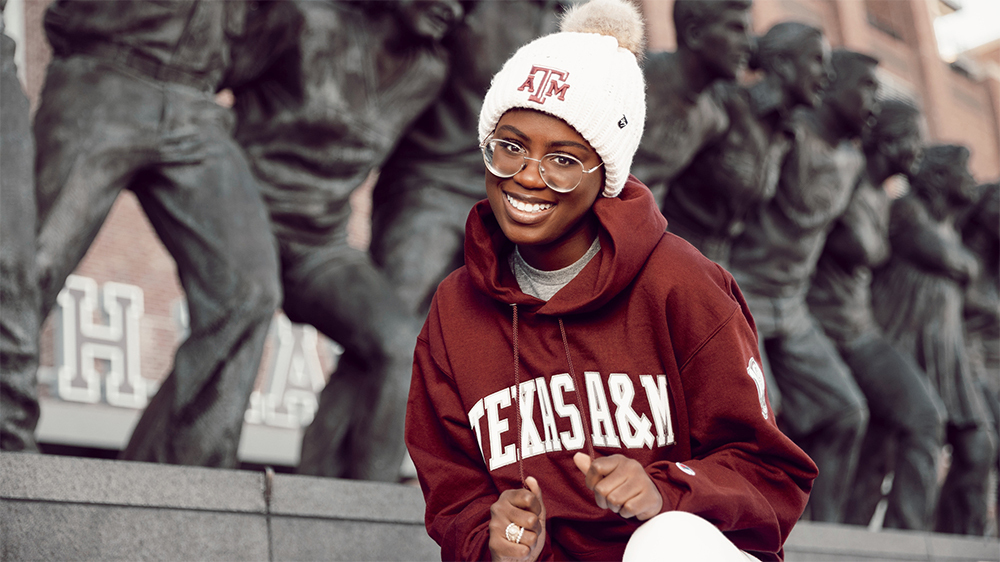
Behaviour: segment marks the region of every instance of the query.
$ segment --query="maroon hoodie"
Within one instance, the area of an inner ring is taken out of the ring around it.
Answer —
[[[513,248],[501,231],[486,200],[474,206],[466,226],[466,264],[439,285],[417,345],[406,422],[406,439],[426,500],[426,524],[430,536],[442,546],[442,560],[488,560],[490,508],[503,490],[521,487],[526,476],[537,478],[547,513],[547,539],[539,559],[621,560],[627,540],[641,522],[599,508],[572,458],[577,451],[600,456],[622,454],[640,462],[663,495],[663,510],[691,511],[716,525],[737,546],[764,560],[781,560],[784,540],[803,511],[817,469],[810,459],[778,430],[766,402],[753,320],[733,277],[680,238],[669,233],[648,189],[631,176],[619,198],[599,198],[593,209],[599,221],[601,250],[576,277],[546,303],[521,292],[505,258]]]

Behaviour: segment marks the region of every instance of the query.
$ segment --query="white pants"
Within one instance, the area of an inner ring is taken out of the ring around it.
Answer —
[[[646,522],[636,530],[627,544],[622,562],[708,561],[715,562],[759,562],[756,558],[742,551],[726,538],[719,529],[705,519],[690,513],[679,511],[672,511],[659,514]]]

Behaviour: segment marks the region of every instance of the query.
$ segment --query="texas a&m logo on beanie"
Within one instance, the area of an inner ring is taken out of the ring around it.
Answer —
[[[533,65],[526,80],[518,87],[517,92],[526,90],[532,94],[527,100],[541,104],[545,103],[546,99],[556,95],[560,101],[565,101],[564,97],[570,85],[566,83],[570,73],[557,69]]]

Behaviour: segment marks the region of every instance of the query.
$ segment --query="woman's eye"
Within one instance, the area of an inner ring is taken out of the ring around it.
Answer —
[[[568,167],[574,164],[575,160],[569,157],[565,156],[557,155],[552,155],[551,161],[556,165],[562,167]]]
[[[503,150],[512,154],[521,154],[525,152],[521,146],[512,143],[504,142],[500,143]]]

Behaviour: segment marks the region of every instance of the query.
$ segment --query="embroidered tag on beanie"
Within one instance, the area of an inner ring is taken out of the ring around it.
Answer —
[[[626,128],[624,127],[627,126],[628,122],[625,115],[623,115],[621,119],[618,121],[618,125],[620,129]]]

